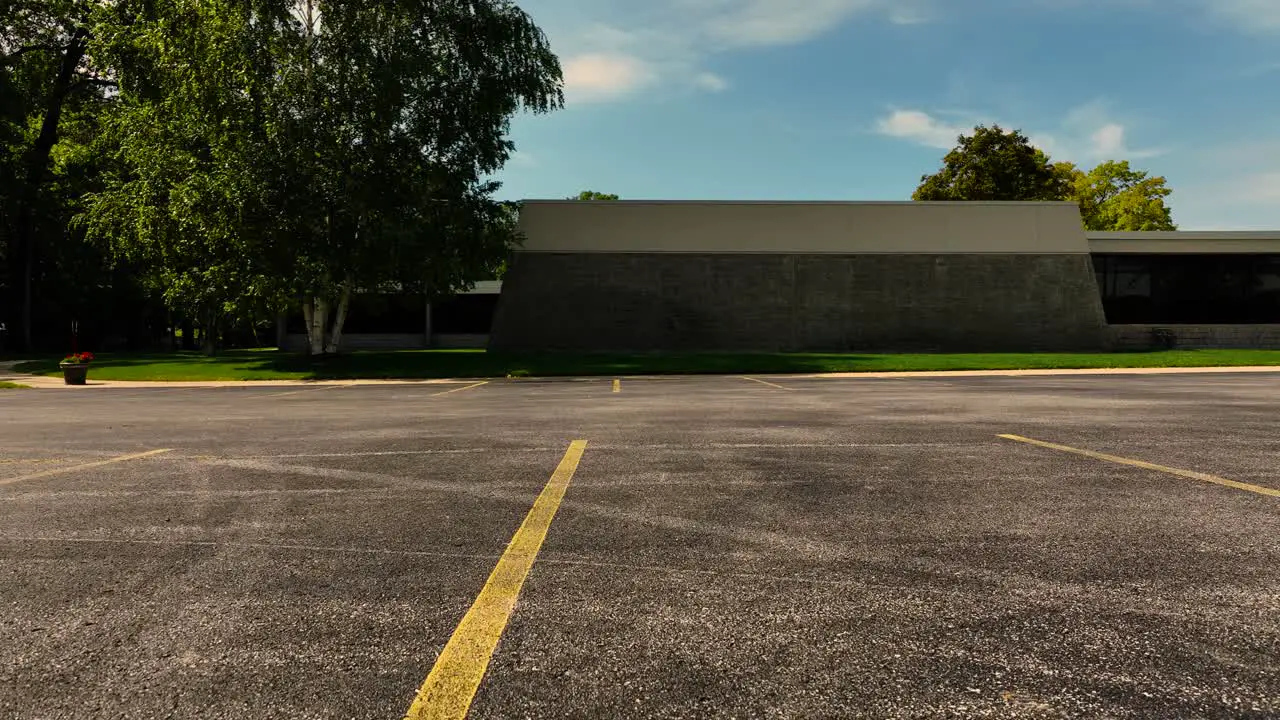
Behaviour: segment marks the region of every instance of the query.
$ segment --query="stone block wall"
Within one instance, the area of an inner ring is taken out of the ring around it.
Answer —
[[[1154,348],[1153,330],[1166,329],[1174,333],[1177,349],[1221,349],[1234,348],[1257,349],[1280,349],[1280,324],[1224,325],[1185,325],[1136,324],[1132,325],[1113,325],[1108,328],[1112,347],[1118,350],[1145,350]]]
[[[992,351],[1100,349],[1106,345],[1106,323],[1088,254],[688,253],[593,253],[521,252],[507,271],[489,345],[493,349],[603,351],[722,350],[763,351]]]

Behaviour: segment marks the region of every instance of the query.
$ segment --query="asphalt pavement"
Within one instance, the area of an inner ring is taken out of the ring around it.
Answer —
[[[405,716],[448,642],[473,642],[463,616],[489,596],[515,601],[513,612],[485,626],[501,633],[493,656],[459,655],[484,674],[461,708],[479,718],[1280,718],[1280,373],[1159,375],[899,378],[695,377],[300,387],[134,387],[0,392],[0,718],[393,718]],[[566,480],[566,452],[579,439],[587,442],[562,498],[547,500],[548,480]],[[540,548],[526,552],[535,502],[554,511]],[[489,580],[499,560],[522,563],[521,586]]]

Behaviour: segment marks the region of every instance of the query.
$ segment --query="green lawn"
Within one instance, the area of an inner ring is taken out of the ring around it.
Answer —
[[[1064,368],[1240,366],[1253,365],[1280,366],[1280,350],[1197,350],[1109,353],[872,354],[800,353],[689,353],[643,354],[492,353],[481,350],[358,351],[316,362],[302,356],[268,349],[232,351],[211,358],[195,353],[141,354],[99,354],[90,371],[90,378],[105,380],[231,380],[567,376],[708,373],[741,374]],[[17,371],[59,376],[56,359],[23,362],[13,369]]]
[[[10,382],[6,381],[0,381],[0,389],[16,389],[29,388],[29,386],[17,383]]]

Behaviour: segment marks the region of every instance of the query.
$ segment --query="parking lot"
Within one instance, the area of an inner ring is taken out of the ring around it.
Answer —
[[[1280,702],[1280,373],[897,378],[692,377],[272,388],[100,388],[6,391],[0,400],[0,718],[138,717],[319,718],[471,717],[476,718],[919,718],[952,717],[1275,718]]]

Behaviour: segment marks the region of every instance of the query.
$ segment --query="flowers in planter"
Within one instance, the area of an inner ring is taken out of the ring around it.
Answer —
[[[82,352],[80,353],[73,353],[65,357],[60,363],[60,365],[72,365],[87,364],[91,362],[94,358],[93,354],[89,352]]]

